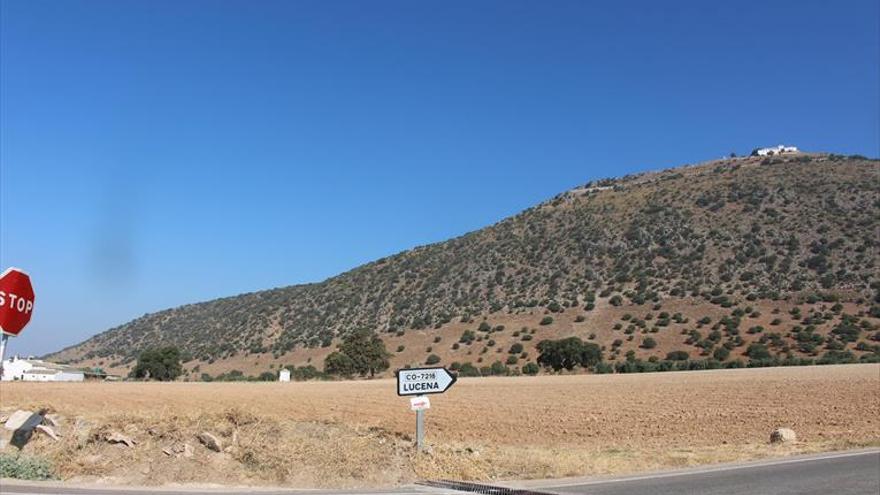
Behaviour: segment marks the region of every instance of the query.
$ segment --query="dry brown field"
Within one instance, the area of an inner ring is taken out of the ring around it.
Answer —
[[[65,384],[7,383],[0,384],[0,409],[7,411],[22,408],[52,410],[66,418],[60,443],[38,435],[23,450],[51,458],[65,479],[134,484],[214,484],[343,487],[390,485],[437,477],[485,480],[610,474],[828,450],[880,445],[880,364],[617,375],[583,375],[461,379],[447,394],[432,397],[432,407],[427,413],[428,453],[413,454],[414,417],[405,398],[397,397],[393,380],[289,383],[99,383]],[[228,447],[224,453],[214,453],[199,445],[194,435],[205,430],[218,434]],[[768,444],[769,433],[776,427],[791,427],[799,435],[797,444],[780,446]],[[196,448],[191,459],[163,455],[162,449],[176,442],[188,442]],[[107,444],[102,437],[117,429],[139,442],[133,449]]]

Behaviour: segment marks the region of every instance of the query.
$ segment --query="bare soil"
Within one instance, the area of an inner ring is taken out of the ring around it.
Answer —
[[[620,473],[880,444],[880,364],[854,365],[620,375],[584,375],[462,379],[446,394],[432,397],[432,407],[427,414],[429,453],[415,456],[411,445],[415,419],[406,399],[396,396],[393,380],[292,383],[97,383],[70,384],[4,383],[0,386],[0,409],[8,411],[19,408],[52,410],[66,417],[60,443],[38,434],[23,450],[52,458],[63,477],[74,480],[157,485],[173,483],[271,485],[306,487],[359,487],[400,484],[433,477],[488,480]],[[776,427],[794,428],[799,438],[795,445],[769,445],[769,433]],[[227,451],[218,454],[201,446],[194,435],[209,430],[222,438]],[[110,431],[122,431],[138,441],[134,449],[111,445],[101,439]],[[165,456],[161,450],[179,441],[196,447],[192,458]]]

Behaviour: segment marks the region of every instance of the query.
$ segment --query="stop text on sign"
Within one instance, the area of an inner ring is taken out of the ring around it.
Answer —
[[[8,308],[12,309],[21,313],[29,314],[33,308],[33,301],[13,293],[7,293],[4,291],[0,291],[0,307],[6,307],[8,302]]]
[[[441,393],[445,392],[456,381],[456,377],[443,367],[438,367],[434,368],[404,369],[397,371],[398,395],[404,396],[411,395],[421,395]]]

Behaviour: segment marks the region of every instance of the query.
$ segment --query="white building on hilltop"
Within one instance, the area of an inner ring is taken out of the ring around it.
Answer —
[[[759,156],[767,156],[785,154],[792,153],[796,153],[799,151],[797,147],[791,146],[779,145],[775,147],[762,148],[756,149],[753,154]]]
[[[2,381],[27,381],[50,382],[80,382],[85,380],[85,372],[67,366],[30,358],[24,359],[16,356],[2,362]]]
[[[289,369],[284,368],[279,371],[279,382],[290,382],[291,374]]]

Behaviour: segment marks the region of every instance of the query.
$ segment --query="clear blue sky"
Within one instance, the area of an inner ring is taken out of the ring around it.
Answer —
[[[762,145],[793,144],[805,149],[878,156],[879,1],[672,2],[566,1],[355,2],[325,1],[2,1],[0,42],[0,267],[19,266],[31,272],[37,291],[36,314],[25,335],[12,342],[12,352],[43,353],[68,345],[147,312],[241,292],[321,280],[369,260],[478,229],[591,179],[696,162]]]

